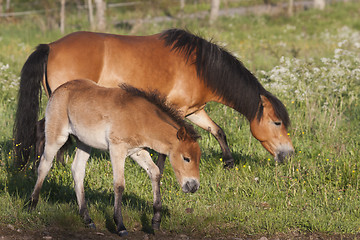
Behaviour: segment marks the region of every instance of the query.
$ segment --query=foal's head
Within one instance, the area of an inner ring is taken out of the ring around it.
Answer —
[[[183,192],[187,193],[189,192],[193,193],[197,191],[200,185],[199,180],[199,167],[201,152],[199,145],[197,141],[198,136],[193,128],[189,125],[190,126],[183,126],[178,130],[177,135],[177,144],[175,144],[170,152],[169,157],[170,161],[175,173],[177,179],[182,188]]]
[[[290,156],[294,153],[294,149],[290,138],[287,132],[287,128],[289,124],[289,119],[285,108],[279,100],[270,95],[268,97],[261,95],[261,100],[259,109],[257,115],[250,123],[251,132],[255,138],[259,140],[264,147],[266,149],[274,156],[276,161],[283,162],[286,157]]]
[[[199,136],[193,127],[189,124],[185,122],[182,113],[173,105],[166,100],[166,97],[161,96],[157,91],[144,91],[122,83],[121,88],[134,96],[139,96],[156,105],[160,109],[162,113],[158,112],[158,117],[167,123],[167,125],[172,131],[174,126],[178,129],[176,134],[176,138],[171,138],[171,144],[169,148],[169,156],[170,162],[174,170],[176,177],[184,192],[195,192],[199,187],[199,166],[201,154],[201,151],[197,140]],[[165,136],[169,136],[169,132],[164,131]],[[164,136],[165,141],[168,140]],[[172,120],[165,120],[170,119]]]

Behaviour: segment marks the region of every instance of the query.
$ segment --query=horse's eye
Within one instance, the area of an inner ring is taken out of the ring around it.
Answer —
[[[183,161],[190,162],[190,158],[184,157],[183,159],[185,160]]]
[[[273,123],[277,126],[280,126],[281,124],[281,122],[275,122]]]

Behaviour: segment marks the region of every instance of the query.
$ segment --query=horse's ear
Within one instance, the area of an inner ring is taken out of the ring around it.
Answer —
[[[178,130],[177,134],[177,138],[182,141],[185,141],[187,136],[187,132],[185,127],[183,126]]]
[[[262,107],[267,107],[272,104],[270,102],[268,99],[268,98],[263,95],[260,95],[262,105],[264,106]]]

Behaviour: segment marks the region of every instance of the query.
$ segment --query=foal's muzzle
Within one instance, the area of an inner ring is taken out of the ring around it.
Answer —
[[[200,185],[199,181],[198,180],[189,178],[185,180],[183,186],[182,184],[182,188],[183,192],[188,193],[190,192],[193,193],[197,191]]]

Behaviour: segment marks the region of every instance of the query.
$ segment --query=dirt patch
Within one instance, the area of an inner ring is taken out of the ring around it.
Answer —
[[[39,239],[46,240],[104,240],[102,239],[116,240],[122,239],[123,240],[178,240],[216,239],[231,240],[288,240],[333,240],[360,239],[360,233],[351,235],[349,234],[334,234],[312,233],[304,233],[292,232],[286,234],[282,233],[271,236],[257,235],[252,236],[244,235],[238,235],[234,233],[233,236],[209,236],[203,236],[180,234],[171,233],[169,232],[159,231],[154,234],[149,234],[142,231],[137,231],[129,232],[129,235],[125,237],[120,237],[115,234],[108,231],[100,231],[88,229],[80,229],[77,231],[70,231],[65,229],[55,228],[49,228],[41,230],[28,230],[18,229],[10,224],[6,226],[0,226],[0,240],[35,240]]]
[[[120,240],[118,239],[127,240],[164,240],[168,239],[172,240],[179,239],[203,239],[202,237],[188,236],[184,234],[176,234],[159,231],[154,234],[150,234],[140,231],[129,232],[129,235],[124,237],[120,237],[114,233],[107,231],[100,231],[89,229],[80,229],[77,231],[69,231],[64,229],[56,228],[48,228],[40,231],[34,230],[26,230],[18,229],[10,224],[6,226],[0,226],[0,240],[32,240],[36,239],[53,240],[101,240],[105,239],[110,240]]]

